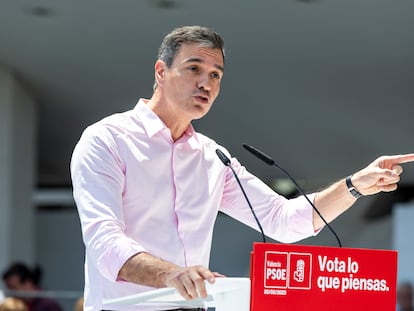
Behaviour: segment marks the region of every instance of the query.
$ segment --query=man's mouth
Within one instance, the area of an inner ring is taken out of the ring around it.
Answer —
[[[199,102],[204,103],[202,104],[206,104],[210,101],[209,100],[208,96],[201,95],[197,95],[193,97]]]

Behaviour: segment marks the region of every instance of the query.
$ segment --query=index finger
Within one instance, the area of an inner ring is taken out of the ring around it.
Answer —
[[[393,164],[402,163],[413,162],[414,160],[414,153],[410,154],[398,155],[390,156],[386,156],[384,159],[385,162],[392,162]]]
[[[210,283],[214,283],[215,279],[215,275],[209,269],[202,266],[197,266],[199,267],[196,267],[197,272],[197,276],[194,276],[193,280],[195,287],[196,290],[199,296],[203,298],[206,298],[208,294],[206,288],[204,281],[206,281]]]
[[[212,284],[213,283],[215,282],[215,273],[214,273],[210,270],[204,267],[200,267],[202,268],[199,271],[199,272],[203,279]]]

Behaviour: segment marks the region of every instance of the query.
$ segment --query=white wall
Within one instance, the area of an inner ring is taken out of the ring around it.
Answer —
[[[34,259],[33,233],[34,209],[32,203],[32,192],[34,187],[37,143],[36,139],[37,127],[36,108],[34,100],[10,70],[0,65],[0,269],[3,270],[12,260],[24,259],[31,263]]]

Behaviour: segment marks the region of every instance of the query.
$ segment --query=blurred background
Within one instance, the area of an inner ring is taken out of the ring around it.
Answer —
[[[140,97],[148,98],[152,95],[153,69],[158,47],[164,35],[174,27],[195,24],[211,27],[224,37],[226,45],[226,65],[221,94],[207,117],[194,123],[196,129],[221,143],[251,171],[282,194],[293,196],[298,194],[282,173],[254,158],[241,147],[242,142],[254,145],[273,157],[279,165],[291,173],[307,192],[313,192],[363,167],[380,155],[414,152],[413,136],[414,94],[414,2],[403,0],[283,0],[271,1],[209,0],[116,0],[63,1],[49,0],[0,0],[0,271],[16,260],[43,267],[43,288],[56,294],[69,311],[77,295],[82,295],[84,251],[76,209],[72,200],[69,166],[72,151],[84,128],[107,115],[131,109]],[[413,258],[410,241],[414,192],[414,164],[406,164],[399,191],[360,199],[352,209],[332,223],[345,247],[396,249],[400,251],[399,279],[412,279],[409,261]],[[247,276],[249,272],[249,252],[254,241],[260,241],[260,235],[221,214],[216,226],[211,262],[211,268],[231,276]],[[299,242],[305,244],[336,246],[336,240],[325,228],[318,236]]]

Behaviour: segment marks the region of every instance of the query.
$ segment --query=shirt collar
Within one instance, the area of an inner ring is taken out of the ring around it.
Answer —
[[[138,112],[139,117],[141,120],[148,137],[152,137],[159,132],[166,128],[167,128],[163,121],[150,109],[147,105],[148,100],[141,98],[138,102],[134,109]]]
[[[137,111],[147,134],[150,138],[159,132],[165,129],[169,130],[163,121],[159,118],[157,114],[150,109],[147,105],[148,100],[146,99],[140,98],[134,109]],[[184,133],[180,140],[188,140],[193,137],[195,137],[195,131],[191,123]]]

